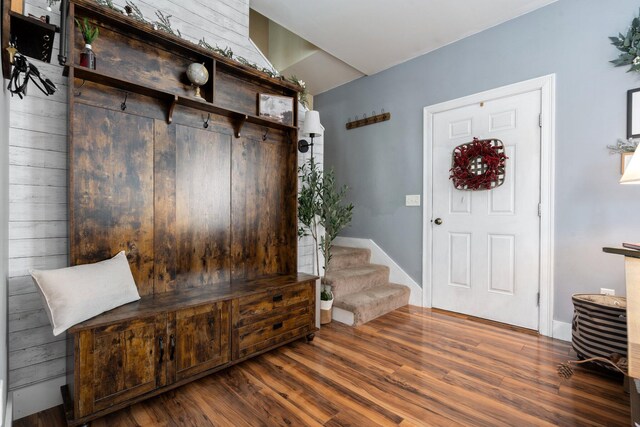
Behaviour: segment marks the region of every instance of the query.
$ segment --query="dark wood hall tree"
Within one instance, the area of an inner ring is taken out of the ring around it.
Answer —
[[[259,72],[87,0],[71,0],[69,22],[77,17],[99,27],[101,37],[92,45],[98,59],[97,71],[78,66],[82,42],[76,29],[70,25],[67,73],[69,80],[69,193],[70,255],[72,265],[101,261],[125,250],[142,299],[110,311],[70,328],[68,382],[63,391],[68,423],[76,426],[297,339],[314,337],[316,304],[315,277],[297,273],[297,111],[291,126],[260,117],[256,108],[259,93],[297,97],[297,86]],[[196,99],[184,73],[190,62],[204,63],[211,79],[203,88],[204,101]]]

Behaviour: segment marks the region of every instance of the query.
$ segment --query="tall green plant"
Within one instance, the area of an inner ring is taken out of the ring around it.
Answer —
[[[341,188],[336,187],[334,170],[323,172],[312,157],[299,168],[301,187],[298,199],[298,218],[301,225],[298,231],[299,237],[310,236],[315,240],[315,258],[316,272],[320,276],[319,257],[319,250],[324,254],[326,266],[328,265],[332,257],[331,253],[332,243],[340,231],[346,227],[352,219],[353,207],[351,203],[345,205],[344,201],[348,188],[345,184]],[[324,237],[319,235],[320,227],[324,227],[325,231]]]

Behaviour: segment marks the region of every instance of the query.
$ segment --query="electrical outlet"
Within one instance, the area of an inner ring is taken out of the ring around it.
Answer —
[[[613,289],[601,288],[600,290],[600,294],[607,295],[615,296],[615,290]]]
[[[421,202],[420,198],[422,197],[419,195],[406,195],[406,203],[405,201],[406,206],[420,206]]]

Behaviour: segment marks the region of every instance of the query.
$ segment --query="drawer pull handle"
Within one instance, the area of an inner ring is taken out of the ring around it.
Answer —
[[[283,297],[282,293],[277,295],[273,296],[273,302],[278,302],[282,301]]]
[[[273,325],[273,330],[275,330],[279,329],[283,327],[283,322],[279,322]]]

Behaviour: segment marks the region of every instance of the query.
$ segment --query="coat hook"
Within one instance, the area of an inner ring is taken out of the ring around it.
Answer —
[[[125,97],[123,102],[122,102],[120,107],[122,111],[125,111],[127,107],[127,104],[126,104],[128,96],[128,92],[125,92]]]
[[[209,126],[210,117],[210,113],[208,113],[208,116],[206,120],[204,121],[203,126],[206,130]]]
[[[84,85],[86,81],[87,80],[83,80],[80,86],[78,87],[78,91],[74,93],[74,96],[78,97],[81,96],[81,92],[82,93],[79,89],[81,89]]]
[[[262,137],[262,140],[265,141],[267,140],[267,137],[269,132],[269,128],[265,128],[265,131]]]

